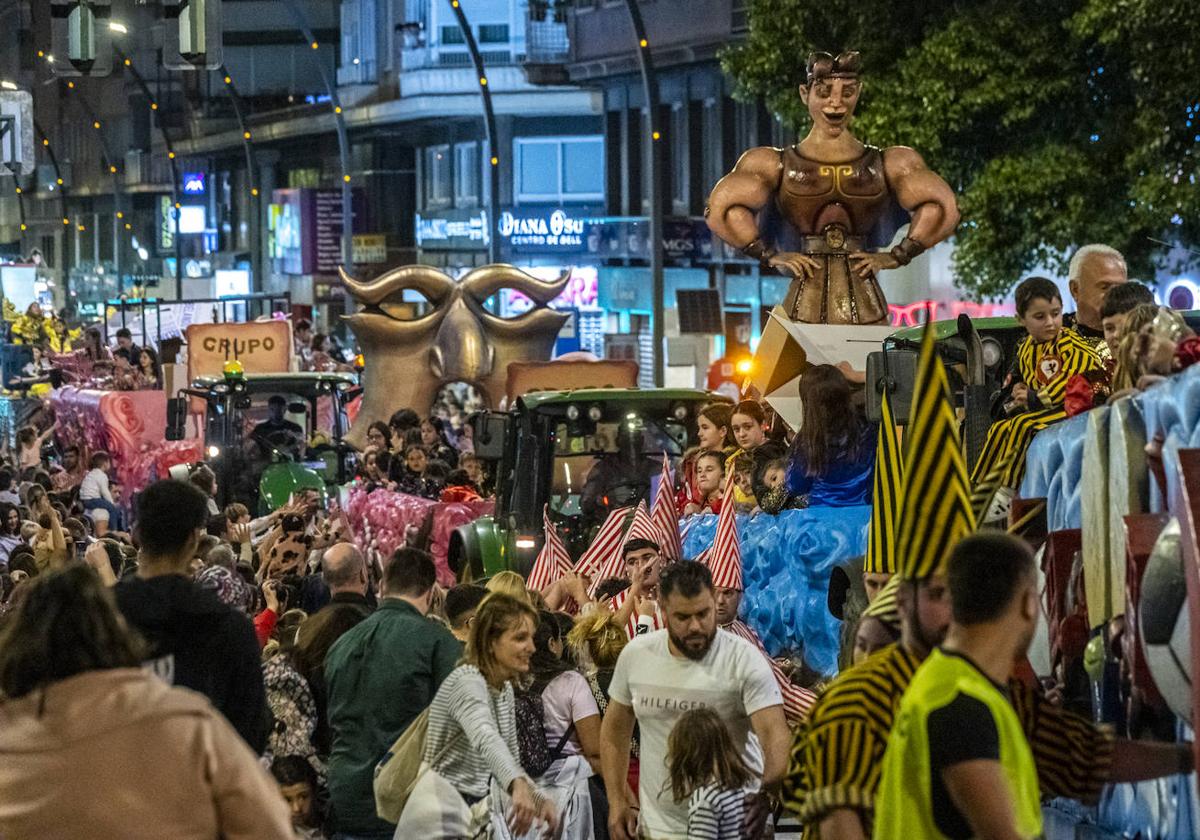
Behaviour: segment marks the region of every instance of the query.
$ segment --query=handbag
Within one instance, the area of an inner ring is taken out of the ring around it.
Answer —
[[[393,824],[398,822],[412,792],[424,771],[440,764],[450,750],[464,734],[461,730],[447,742],[428,765],[422,761],[429,720],[429,709],[425,708],[410,724],[376,765],[373,777],[373,787],[377,817]]]

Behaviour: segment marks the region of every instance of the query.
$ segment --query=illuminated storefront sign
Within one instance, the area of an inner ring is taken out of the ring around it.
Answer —
[[[269,211],[270,234],[269,251],[280,273],[296,275],[335,275],[342,260],[342,240],[343,220],[342,191],[338,189],[289,189],[274,190]],[[362,191],[355,189],[352,194],[353,214],[360,217],[359,206],[362,200]]]
[[[194,195],[203,195],[206,191],[206,177],[204,172],[184,172],[182,179],[182,190],[185,194]]]
[[[496,235],[501,257],[510,260],[526,257],[585,257],[595,260],[618,259],[649,259],[649,220],[639,217],[618,217],[595,215],[586,208],[570,209],[555,207],[518,207],[501,211],[496,228]],[[438,213],[416,215],[416,232],[417,247],[428,250],[455,251],[474,251],[487,249],[489,229],[486,213],[481,210],[450,210]],[[664,221],[663,246],[666,259],[676,261],[710,261],[713,254],[712,237],[702,219],[669,218]]]
[[[489,229],[486,210],[453,210],[434,215],[415,214],[415,236],[418,247],[429,250],[485,250],[489,243]]]

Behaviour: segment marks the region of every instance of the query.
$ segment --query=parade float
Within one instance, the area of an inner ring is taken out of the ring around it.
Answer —
[[[1036,435],[1028,456],[1028,467],[1012,516],[1030,523],[1025,532],[1039,547],[1045,582],[1045,631],[1030,660],[1040,676],[1082,674],[1093,718],[1113,725],[1122,736],[1170,741],[1192,739],[1200,724],[1200,704],[1195,703],[1194,676],[1200,673],[1200,448],[1200,370],[1195,366],[1157,386],[1067,420]],[[1085,808],[1074,802],[1054,801],[1047,810],[1047,835],[1085,822],[1114,835],[1183,840],[1200,832],[1200,803],[1194,774],[1141,783],[1108,786],[1098,806]]]

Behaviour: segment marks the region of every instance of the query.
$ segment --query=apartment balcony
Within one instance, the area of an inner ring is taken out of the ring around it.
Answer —
[[[401,50],[401,66],[404,73],[408,72],[441,68],[471,68],[473,64],[470,54],[465,47],[425,47]],[[515,54],[510,46],[490,47],[481,44],[480,51],[485,67],[501,67],[518,65],[523,57]]]
[[[536,85],[564,85],[569,83],[566,65],[569,57],[570,45],[567,24],[553,19],[534,19],[531,15],[526,22],[526,51],[522,65],[529,82]]]

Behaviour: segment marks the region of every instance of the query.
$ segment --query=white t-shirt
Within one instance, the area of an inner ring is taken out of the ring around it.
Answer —
[[[675,803],[668,789],[666,768],[667,738],[682,713],[699,706],[715,710],[728,727],[734,745],[740,748],[743,760],[752,772],[761,776],[763,762],[760,746],[751,729],[750,714],[783,703],[777,682],[760,651],[750,643],[731,634],[718,632],[703,659],[696,661],[670,654],[667,630],[661,630],[635,638],[621,652],[609,690],[610,699],[632,708],[640,728],[640,798],[642,831],[662,840],[687,840],[688,802]]]
[[[548,683],[542,693],[544,727],[548,748],[552,751],[572,723],[600,714],[596,701],[585,678],[578,671],[567,671],[557,676]],[[580,754],[578,734],[573,734],[564,745],[561,755],[566,756]]]

